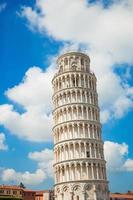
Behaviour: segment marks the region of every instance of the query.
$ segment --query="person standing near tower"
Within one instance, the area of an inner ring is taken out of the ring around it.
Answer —
[[[55,200],[109,200],[109,194],[108,183],[106,175],[106,162],[104,159],[103,142],[101,136],[100,112],[98,104],[98,98],[96,86],[96,79],[95,74],[90,71],[90,58],[85,54],[78,52],[71,52],[60,56],[57,61],[58,71],[53,78],[52,82],[54,93],[52,98],[54,107],[53,113],[54,125],[53,129],[54,143],[54,156],[55,160],[54,164],[55,184]]]

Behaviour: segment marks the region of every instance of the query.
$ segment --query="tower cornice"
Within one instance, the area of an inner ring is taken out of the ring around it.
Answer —
[[[89,164],[93,163],[94,164],[99,164],[97,163],[104,164],[107,162],[103,159],[97,158],[81,158],[79,159],[72,159],[66,160],[59,162],[58,162],[53,165],[54,167],[57,166],[64,164],[67,164],[65,165],[70,164],[70,165],[75,164],[82,163],[82,164],[86,162]]]
[[[75,142],[73,141],[78,142],[80,143],[81,141],[84,142],[90,142],[98,144],[96,143],[101,144],[103,145],[103,141],[99,139],[95,139],[91,138],[87,139],[89,138],[83,138],[79,137],[79,138],[64,140],[63,140],[54,144],[54,148],[57,147],[59,147],[57,146],[62,144],[63,145],[65,143],[69,142],[71,145],[71,142]]]
[[[63,75],[75,73],[73,74],[79,74],[80,73],[82,75],[86,74],[94,78],[95,78],[96,82],[97,80],[97,79],[94,73],[95,72],[90,71],[88,72],[84,72],[80,70],[75,70],[77,71],[71,70],[66,70],[68,71],[61,72],[57,72],[54,76],[52,80],[52,84],[54,80],[54,79],[58,77],[61,77]]]
[[[57,60],[57,64],[58,62],[58,61],[64,57],[71,56],[79,56],[84,57],[89,60],[90,63],[90,59],[88,55],[84,53],[80,52],[76,52],[75,50],[75,52],[73,51],[71,52],[67,52],[62,55],[59,56]]]
[[[83,123],[94,124],[101,126],[101,123],[99,121],[89,120],[85,120],[79,119],[81,120],[70,120],[59,123],[52,127],[54,128],[52,129],[53,131],[56,127],[61,125],[64,124],[64,125],[68,123],[81,123],[79,122]]]
[[[77,105],[81,106],[85,106],[97,109],[99,111],[100,111],[98,106],[93,104],[88,103],[84,103],[78,102],[76,103],[70,103],[59,106],[52,111],[52,113],[53,113],[59,109],[64,108],[71,105],[72,106],[79,106]]]

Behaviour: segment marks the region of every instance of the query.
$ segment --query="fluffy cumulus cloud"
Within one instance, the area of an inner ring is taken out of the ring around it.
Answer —
[[[2,168],[0,177],[3,182],[6,182],[4,183],[15,181],[13,182],[18,183],[22,182],[26,185],[37,185],[43,183],[44,181],[45,180],[50,177],[51,178],[53,178],[53,168],[52,170],[53,162],[53,150],[49,149],[45,149],[39,152],[30,152],[28,156],[29,159],[33,160],[38,163],[37,164],[38,167],[36,171],[32,173],[28,171],[22,172],[18,172],[11,168],[3,169]]]
[[[53,76],[54,71],[50,68],[45,72],[38,67],[32,67],[27,71],[23,80],[21,83],[12,88],[7,90],[6,93],[7,97],[14,103],[12,104],[8,104],[0,105],[0,124],[2,125],[12,133],[21,138],[23,138],[30,141],[35,141],[39,142],[46,141],[50,141],[52,136],[51,132],[52,122],[52,117],[50,112],[51,110],[51,98],[52,94],[51,89],[52,91],[51,84],[51,80]],[[22,107],[24,111],[20,112],[15,109],[14,104],[18,104]]]
[[[5,144],[5,138],[6,140],[4,133],[0,133],[0,150],[7,150],[8,148],[7,144]]]
[[[121,144],[109,141],[105,141],[104,145],[105,157],[105,158],[107,162],[107,169],[110,171],[133,171],[133,159],[127,159],[128,153],[128,145],[125,143],[123,143]]]
[[[85,45],[86,52],[90,55],[92,61],[91,66],[92,70],[95,72],[98,79],[98,88],[100,104],[102,110],[101,115],[102,123],[106,122],[110,119],[115,118],[121,118],[126,113],[133,107],[133,101],[132,103],[133,94],[128,92],[132,87],[128,83],[128,79],[131,75],[127,76],[126,75],[130,70],[126,69],[124,81],[118,73],[115,73],[115,69],[121,66],[122,63],[126,63],[128,69],[133,63],[133,55],[132,57],[133,45],[132,41],[133,39],[133,0],[125,0],[115,1],[107,8],[104,7],[101,1],[93,3],[90,3],[86,0],[74,0],[70,1],[66,0],[46,0],[48,1],[40,0],[36,0],[35,8],[29,7],[22,7],[22,12],[21,10],[20,16],[26,18],[31,29],[38,31],[42,34],[47,34],[53,37],[54,39],[64,41],[64,43],[68,42],[75,43],[80,45],[81,43]],[[59,12],[55,12],[55,10],[59,10]],[[71,49],[69,46],[69,50]]]
[[[25,173],[20,172],[16,172],[14,169],[10,168],[8,169],[3,170],[1,176],[1,180],[4,182],[10,182],[15,181],[13,182],[18,183],[22,182],[27,185],[36,185],[41,183],[45,180],[46,176],[43,170],[39,169],[35,171],[37,172],[33,173],[28,172],[30,171],[23,172]]]
[[[45,171],[45,172],[49,177],[53,177],[53,161],[54,159],[53,150],[47,149],[45,149],[39,152],[38,151],[34,152],[30,152],[29,154],[29,158],[33,160],[38,162],[38,167],[44,171]]]
[[[46,71],[46,72],[41,69],[38,67],[32,67],[26,72],[22,82],[12,88],[7,90],[6,93],[7,97],[16,103],[17,103],[29,109],[32,109],[32,107],[39,107],[37,106],[43,107],[44,110],[47,111],[51,110],[51,91],[52,89],[51,82],[53,75],[54,72],[53,71],[51,68]],[[48,85],[50,87],[45,87]]]
[[[32,27],[43,33],[47,32],[50,35],[57,39],[81,42],[82,43],[90,44],[90,48],[97,51],[109,53],[111,59],[110,60],[114,59],[119,62],[123,61],[132,62],[133,60],[131,51],[130,51],[133,47],[131,42],[133,38],[133,29],[131,25],[133,21],[133,4],[132,0],[124,0],[116,1],[107,8],[104,8],[102,2],[98,3],[91,4],[86,0],[74,0],[70,1],[64,0],[46,0],[36,0],[35,8],[33,9],[30,7],[23,7],[21,15],[27,18],[30,25]],[[55,10],[59,10],[61,12],[55,12]]]
[[[133,160],[131,159],[127,159],[125,163],[124,162],[124,166],[123,166],[125,170],[129,171],[133,171]]]

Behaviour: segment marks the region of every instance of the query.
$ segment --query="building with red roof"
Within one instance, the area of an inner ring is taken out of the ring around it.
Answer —
[[[32,190],[26,189],[22,187],[14,185],[0,185],[0,200],[6,200],[4,199],[9,200],[35,200],[36,191]]]
[[[110,200],[133,200],[133,191],[129,191],[126,193],[110,193]]]

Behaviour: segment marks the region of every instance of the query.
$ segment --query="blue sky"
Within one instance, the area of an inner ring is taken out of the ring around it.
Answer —
[[[51,188],[53,185],[52,173],[50,169],[53,157],[52,150],[53,144],[50,130],[51,126],[51,109],[50,95],[52,95],[50,83],[52,77],[55,71],[54,66],[55,60],[58,55],[69,50],[77,50],[80,46],[91,57],[91,68],[96,74],[98,78],[98,88],[101,113],[101,118],[103,125],[103,138],[105,142],[105,152],[108,163],[108,176],[111,191],[125,191],[133,189],[133,144],[132,127],[133,115],[132,111],[133,103],[133,83],[132,74],[133,58],[132,54],[133,50],[132,39],[133,31],[130,25],[133,20],[132,8],[133,4],[130,0],[125,5],[124,0],[116,1],[91,1],[91,3],[77,0],[76,2],[72,0],[71,3],[65,0],[62,4],[61,0],[35,1],[16,0],[12,3],[11,1],[0,1],[0,36],[1,40],[0,45],[0,111],[0,170],[1,172],[0,183],[9,184],[17,184],[22,180],[27,187],[40,189]],[[60,12],[53,12],[58,9]],[[43,123],[42,127],[40,119]],[[79,25],[77,22],[79,18]],[[34,127],[34,120],[36,123]]]

